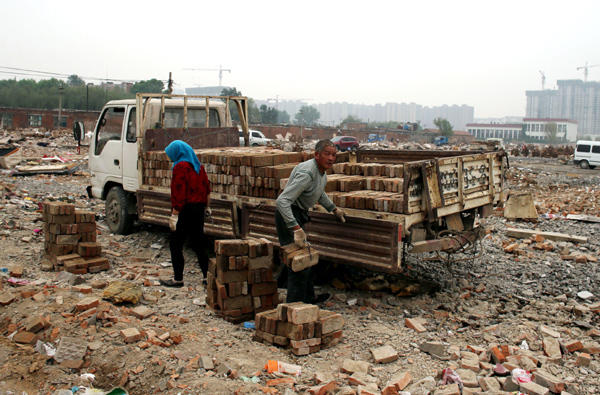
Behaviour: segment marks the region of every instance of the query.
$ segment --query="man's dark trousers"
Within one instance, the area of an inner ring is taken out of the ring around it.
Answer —
[[[316,299],[314,290],[314,286],[312,278],[312,271],[310,267],[297,272],[294,272],[288,265],[287,270],[287,294],[286,303],[298,302],[313,303]],[[294,243],[293,228],[288,228],[283,218],[277,209],[275,215],[276,228],[280,246],[285,246]],[[292,212],[299,226],[304,230],[305,224],[310,222],[310,217],[307,212],[295,206],[292,206]]]

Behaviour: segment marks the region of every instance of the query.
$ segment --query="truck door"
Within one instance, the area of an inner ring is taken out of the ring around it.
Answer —
[[[104,109],[98,122],[95,133],[93,137],[93,146],[89,148],[90,165],[92,188],[93,195],[101,198],[104,185],[109,182],[114,182],[121,185],[123,176],[122,169],[122,140],[125,112],[125,106],[112,106]]]
[[[136,106],[129,106],[128,109],[125,139],[123,143],[123,155],[122,153],[123,164],[122,168],[123,174],[123,189],[130,192],[134,192],[139,188],[138,171],[138,152],[136,132]]]

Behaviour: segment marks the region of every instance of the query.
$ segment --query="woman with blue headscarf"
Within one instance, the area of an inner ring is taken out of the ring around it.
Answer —
[[[166,154],[173,163],[171,185],[171,196],[172,210],[170,220],[170,227],[172,231],[170,242],[170,248],[174,277],[168,280],[159,280],[162,285],[170,287],[182,287],[184,266],[183,245],[187,237],[191,237],[191,246],[197,257],[205,280],[208,268],[208,256],[203,247],[204,235],[204,226],[205,212],[210,215],[209,201],[210,189],[209,181],[205,170],[199,161],[191,146],[181,140],[175,140],[168,145],[165,150]]]

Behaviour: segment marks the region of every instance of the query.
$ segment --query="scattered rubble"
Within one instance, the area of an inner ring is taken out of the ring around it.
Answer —
[[[0,185],[4,198],[0,204],[0,247],[2,254],[0,293],[0,394],[19,393],[54,395],[77,386],[90,387],[90,374],[94,377],[92,386],[106,390],[121,386],[131,394],[252,394],[256,393],[361,394],[504,394],[516,391],[532,394],[600,394],[600,269],[597,261],[600,250],[600,223],[541,217],[546,214],[599,216],[600,177],[593,170],[583,172],[573,166],[562,172],[541,157],[526,163],[523,158],[508,172],[510,189],[532,194],[539,219],[507,220],[500,209],[483,222],[489,231],[483,242],[485,253],[474,262],[455,263],[452,269],[424,254],[409,256],[404,269],[414,280],[403,284],[404,277],[381,275],[338,265],[320,286],[336,296],[322,308],[344,319],[343,336],[334,346],[298,357],[292,350],[252,341],[255,329],[226,321],[204,303],[207,294],[192,251],[186,248],[186,286],[178,289],[160,288],[158,278],[171,275],[168,247],[169,229],[139,224],[134,235],[113,236],[103,223],[104,202],[86,198],[85,187],[89,182],[83,162],[80,171],[68,176],[43,174],[14,178],[8,171],[0,176]],[[97,273],[41,271],[46,245],[42,206],[45,201],[61,201],[94,214],[96,242],[111,268]],[[270,360],[300,366],[300,375],[265,369]],[[27,156],[39,156],[38,146],[28,141],[50,137],[30,137],[20,142]],[[441,284],[415,293],[415,280]],[[132,292],[133,298],[115,297],[118,283]],[[57,146],[49,154],[65,157],[68,149]],[[283,301],[285,291],[279,288],[277,298]]]

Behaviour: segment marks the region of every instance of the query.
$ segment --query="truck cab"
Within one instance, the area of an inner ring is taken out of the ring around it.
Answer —
[[[105,207],[107,222],[112,232],[120,234],[128,233],[134,223],[137,213],[137,203],[136,192],[141,188],[142,178],[140,162],[142,152],[155,149],[154,145],[161,138],[184,139],[187,131],[202,128],[227,128],[233,126],[228,107],[228,98],[188,97],[177,95],[168,96],[157,94],[138,94],[137,99],[117,100],[109,101],[104,107],[94,128],[90,143],[89,156],[89,165],[91,184],[88,188],[89,196],[106,200]],[[148,131],[155,132],[155,140],[146,138]],[[239,144],[237,138],[227,145],[234,146]],[[247,136],[247,124],[243,124]]]
[[[447,136],[437,136],[434,140],[435,145],[438,146],[445,145],[449,143],[449,140]]]

